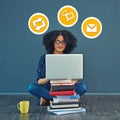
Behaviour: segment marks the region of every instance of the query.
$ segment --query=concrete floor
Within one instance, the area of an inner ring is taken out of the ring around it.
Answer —
[[[87,108],[85,113],[77,113],[64,115],[58,116],[51,114],[48,113],[46,109],[46,106],[39,106],[39,100],[36,98],[30,95],[0,95],[0,120],[49,120],[68,120],[66,119],[73,120],[120,120],[120,95],[106,95],[108,96],[100,95],[84,95],[81,99],[81,107]],[[16,104],[21,100],[29,100],[30,102],[30,109],[28,114],[20,114],[19,109],[18,111]]]

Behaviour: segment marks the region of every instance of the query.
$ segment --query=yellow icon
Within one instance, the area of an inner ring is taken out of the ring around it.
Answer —
[[[73,7],[69,5],[65,5],[67,6],[64,6],[58,11],[58,15],[57,16],[58,20],[61,25],[66,27],[70,27],[76,24],[76,23],[78,19],[78,14],[77,10]]]
[[[86,31],[89,32],[97,32],[97,26],[94,24],[88,24],[87,27]]]
[[[92,39],[96,38],[97,37],[101,34],[102,30],[102,25],[99,19],[98,19],[94,17],[90,17],[86,18],[83,22],[81,26],[82,33],[83,33],[85,37]]]
[[[47,31],[47,30],[49,26],[49,20],[48,19],[44,14],[40,13],[36,13],[32,15],[29,19],[28,24],[29,28],[31,31],[32,32],[35,34],[39,34],[38,35],[42,34]]]

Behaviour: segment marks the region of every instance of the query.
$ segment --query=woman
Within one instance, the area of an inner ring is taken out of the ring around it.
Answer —
[[[48,55],[49,54],[69,54],[76,46],[77,39],[75,37],[72,33],[66,30],[53,30],[55,31],[48,32],[48,33],[44,35],[43,39],[43,43],[46,49]],[[47,54],[45,54],[40,57],[38,68],[37,71],[38,76],[37,79],[37,83],[30,84],[28,88],[28,91],[33,95],[39,98],[39,99],[42,98],[41,100],[41,104],[43,105],[47,105],[51,99],[52,101],[53,99],[53,98],[49,93],[51,85],[50,87],[50,81],[46,79],[45,80],[46,75],[45,68],[45,55]],[[74,88],[77,94],[79,94],[81,97],[87,90],[87,88],[85,84],[83,83],[79,83],[76,79],[76,83],[74,87]]]

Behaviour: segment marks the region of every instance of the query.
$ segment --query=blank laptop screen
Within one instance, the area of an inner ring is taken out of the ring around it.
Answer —
[[[68,79],[83,79],[83,54],[47,54],[46,57],[46,79],[50,80],[54,79],[52,80]]]

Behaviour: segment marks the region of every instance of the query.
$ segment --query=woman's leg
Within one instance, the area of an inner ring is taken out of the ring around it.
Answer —
[[[84,83],[82,83],[78,82],[77,84],[76,82],[74,89],[75,87],[75,92],[81,96],[85,93],[86,93],[87,89],[87,85]]]
[[[33,83],[28,86],[28,91],[33,95],[39,98],[41,98],[42,97],[47,99],[48,100],[53,100],[53,98],[54,97],[50,96],[49,92],[50,88],[49,84],[41,85],[40,85],[36,83]]]

